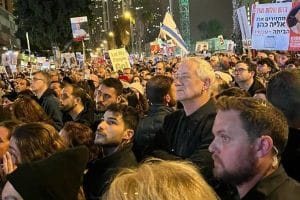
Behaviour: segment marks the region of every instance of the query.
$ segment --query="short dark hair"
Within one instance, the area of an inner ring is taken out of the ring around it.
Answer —
[[[271,72],[274,73],[278,71],[275,66],[274,60],[273,62],[270,58],[264,58],[259,60],[258,59],[257,64],[263,65],[266,64],[267,66],[271,68]]]
[[[122,95],[123,90],[123,86],[121,81],[119,79],[113,78],[107,78],[103,80],[101,84],[106,86],[107,87],[114,88],[117,94],[117,96]]]
[[[125,127],[131,129],[135,131],[137,127],[139,120],[139,115],[138,113],[133,107],[121,104],[112,104],[108,106],[107,111],[114,112],[112,113],[118,114],[118,113],[122,115],[122,118],[125,124]]]
[[[87,99],[87,94],[82,88],[75,84],[65,84],[64,87],[72,87],[73,89],[72,95],[76,98],[80,98],[83,105]]]
[[[238,61],[236,65],[242,63],[246,64],[248,67],[248,71],[250,71],[251,73],[251,71],[255,72],[256,75],[256,66],[253,62],[249,61],[239,61],[239,63]]]
[[[268,101],[272,103],[276,107],[282,111],[287,118],[289,122],[295,122],[300,120],[300,112],[296,109],[300,107],[300,69],[292,69],[288,70],[285,70],[274,74],[270,79],[267,85],[266,94]]]
[[[63,88],[63,84],[61,82],[57,81],[52,81],[51,80],[50,85],[54,83],[58,83],[60,88]]]
[[[263,135],[267,135],[271,137],[274,145],[278,150],[279,157],[284,150],[286,145],[288,137],[288,126],[287,121],[285,117],[281,111],[276,108],[266,101],[260,99],[249,97],[228,97],[224,96],[224,97],[219,98],[216,104],[218,110],[224,111],[231,110],[235,110],[239,112],[239,115],[243,125],[243,127],[246,131],[251,142]]]
[[[154,104],[163,103],[164,97],[166,95],[169,93],[172,83],[173,83],[173,79],[170,77],[162,75],[156,75],[149,80],[146,85],[146,95],[150,102]]]

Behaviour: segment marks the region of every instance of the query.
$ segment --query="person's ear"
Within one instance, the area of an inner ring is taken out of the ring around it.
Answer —
[[[82,103],[84,102],[82,102],[80,97],[76,97],[75,100],[76,105],[77,104],[81,102]]]
[[[202,82],[204,82],[203,89],[204,90],[208,90],[210,88],[211,84],[211,80],[208,78],[207,78]]]
[[[273,141],[271,137],[267,135],[264,135],[262,136],[256,140],[255,145],[256,150],[256,154],[258,158],[262,158],[270,154],[271,152],[272,154],[273,145]]]
[[[124,132],[123,136],[123,140],[131,141],[134,135],[134,130],[132,129],[126,129]]]
[[[117,103],[120,103],[122,100],[122,96],[120,94],[117,98]]]

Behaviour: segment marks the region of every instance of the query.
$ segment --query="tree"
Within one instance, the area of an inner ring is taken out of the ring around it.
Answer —
[[[222,24],[221,23],[221,22],[216,19],[211,19],[213,20],[205,21],[201,22],[198,26],[198,30],[199,29],[201,33],[200,37],[202,37],[199,39],[206,39],[216,37],[221,34],[222,34],[223,30],[224,29]]]
[[[72,39],[70,20],[71,17],[88,16],[89,20],[92,18],[91,14],[89,7],[91,4],[90,0],[15,0],[15,10],[14,14],[16,17],[16,24],[18,25],[18,29],[16,35],[21,41],[22,48],[27,48],[26,38],[25,35],[27,31],[29,33],[31,48],[33,50],[41,52],[44,50],[49,50],[53,46],[58,46],[61,48]]]

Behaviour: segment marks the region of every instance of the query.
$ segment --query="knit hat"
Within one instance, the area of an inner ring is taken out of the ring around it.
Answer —
[[[82,146],[57,153],[43,160],[21,165],[12,173],[7,176],[8,181],[12,184],[17,191],[25,200],[29,199],[58,200],[77,200],[80,186],[81,186],[83,175],[88,159],[88,152],[87,148]]]

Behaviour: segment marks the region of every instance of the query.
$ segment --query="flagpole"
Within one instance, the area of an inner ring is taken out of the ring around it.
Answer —
[[[30,44],[28,32],[26,32],[27,47],[29,52],[29,57],[28,62],[30,63],[31,69],[30,74],[30,78],[32,78],[33,69],[33,65],[31,63],[31,53]]]
[[[173,15],[172,11],[173,5],[172,4],[172,0],[169,0],[169,11],[171,14],[172,15]]]

